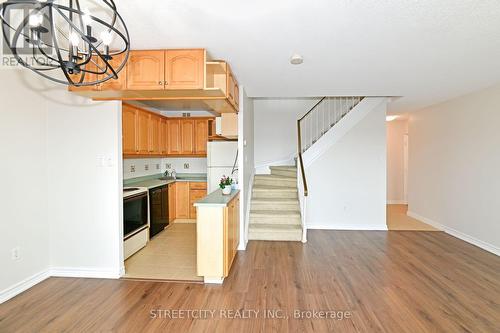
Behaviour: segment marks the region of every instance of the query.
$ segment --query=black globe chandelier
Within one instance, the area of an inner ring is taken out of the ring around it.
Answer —
[[[87,86],[96,85],[113,78],[117,79],[119,73],[126,64],[130,47],[130,43],[128,31],[122,18],[117,11],[116,6],[113,0],[50,0],[43,1],[29,0],[9,0],[1,4],[0,18],[2,22],[2,29],[5,42],[4,51],[8,49],[19,64],[50,80],[67,85],[78,86]]]

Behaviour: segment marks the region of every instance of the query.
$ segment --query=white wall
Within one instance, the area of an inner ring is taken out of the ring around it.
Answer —
[[[45,99],[34,91],[24,89],[26,79],[38,81],[29,73],[23,71],[2,69],[0,73],[0,93],[2,104],[0,108],[0,154],[1,158],[0,171],[2,178],[2,190],[0,194],[0,265],[1,269],[0,278],[0,303],[15,291],[10,289],[20,282],[40,274],[47,270],[49,266],[49,226],[47,216],[47,177],[46,120],[47,112]],[[18,262],[11,260],[11,250],[19,246],[21,258]]]
[[[268,171],[267,165],[278,164],[294,164],[293,158],[297,151],[297,120],[310,110],[309,109],[320,100],[316,98],[304,98],[302,99],[254,99],[254,126],[255,148],[255,165],[257,169],[257,173],[262,173]]]
[[[116,101],[96,103],[84,98],[80,98],[62,88],[51,94],[48,109],[48,179],[49,219],[51,226],[50,248],[51,266],[56,275],[110,277],[118,277],[121,269],[120,260],[123,256],[121,252],[122,208],[121,115],[121,103]]]
[[[255,162],[254,159],[254,100],[248,97],[242,86],[240,97],[240,110],[238,120],[239,121],[238,128],[238,142],[240,155],[238,163],[239,167],[239,175],[241,192],[240,193],[240,219],[242,227],[240,229],[240,249],[245,249],[247,241],[249,217],[251,190],[253,185],[254,167]]]
[[[0,303],[51,275],[62,276],[117,277],[120,272],[122,259],[122,204],[121,121],[120,103],[114,102],[98,103],[69,94],[64,86],[53,84],[26,70],[12,69],[1,69],[0,74],[0,96],[2,100],[0,130],[0,152],[2,156],[0,167],[4,188],[0,200],[2,215],[0,222]],[[11,261],[11,249],[20,247],[21,260]]]
[[[170,170],[175,169],[176,173],[207,173],[207,158],[192,158],[180,157],[178,158],[149,158],[127,159],[123,160],[123,175],[125,179],[154,175],[165,172],[167,164],[170,164]],[[189,168],[185,170],[184,166],[185,162],[189,164]],[[135,172],[132,172],[131,166],[135,166]],[[148,170],[145,169],[147,165]]]
[[[500,255],[500,218],[497,210],[500,202],[500,133],[499,129],[500,119],[500,85],[495,87],[459,98],[412,113],[409,124],[410,147],[409,168],[409,188],[408,197],[410,214],[450,233]]]
[[[405,162],[404,155],[404,144],[405,136],[408,132],[408,119],[403,119],[399,120],[394,120],[387,123],[387,203],[400,204],[406,203],[404,187],[404,166]]]
[[[365,114],[362,118],[356,120],[355,124],[327,150],[310,164],[306,161],[308,157],[304,156],[309,194],[307,198],[307,227],[313,229],[386,230],[386,222],[386,102],[384,98],[377,99],[373,98],[364,100],[357,108],[370,106],[370,110],[355,109],[336,126],[347,126],[346,122],[353,121],[359,114],[355,114],[356,110]],[[339,129],[336,133],[344,131]]]

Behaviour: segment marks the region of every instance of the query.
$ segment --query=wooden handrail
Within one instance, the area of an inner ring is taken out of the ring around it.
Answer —
[[[305,172],[303,164],[302,153],[301,134],[301,130],[300,123],[302,119],[302,118],[297,121],[298,142],[298,159],[300,164],[302,180],[304,191],[304,196],[308,196],[308,192],[307,183],[305,175]]]
[[[321,97],[320,101],[319,101],[305,114],[299,119],[299,122],[303,120],[306,117],[321,103],[326,97],[326,96],[322,98]]]
[[[307,117],[326,97],[326,96],[320,99],[312,108],[299,119],[297,121],[298,144],[298,159],[300,164],[302,180],[304,192],[304,196],[308,196],[308,190],[304,167],[303,164],[302,152],[301,133],[301,121]]]
[[[300,168],[302,176],[302,180],[304,193],[304,196],[308,196],[308,190],[306,177],[303,162],[303,158],[302,154],[305,149],[303,149],[302,144],[301,125],[302,121],[308,117],[327,97],[325,96],[320,99],[312,108],[299,119],[297,121],[297,128],[298,140],[297,142],[298,146],[297,151],[298,155],[297,157],[300,164]],[[341,99],[354,98],[352,99],[358,98],[359,100],[351,105],[349,110],[347,112],[351,110],[365,98],[363,97],[356,97],[335,97]],[[347,113],[342,113],[340,120],[345,114]],[[316,141],[313,138],[311,145]],[[328,128],[330,128],[334,125],[330,124]],[[332,124],[335,124],[338,119]],[[324,131],[320,136],[325,133]]]

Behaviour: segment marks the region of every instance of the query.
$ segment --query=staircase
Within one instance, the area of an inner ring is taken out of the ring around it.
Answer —
[[[298,171],[296,166],[270,166],[271,174],[260,174],[255,176],[254,185],[252,192],[249,228],[249,240],[284,241],[306,241],[306,218],[302,221],[301,209],[306,213],[306,198],[308,194],[307,184],[302,155],[310,148],[314,146],[317,148],[322,146],[320,139],[331,130],[352,110],[362,101],[364,97],[324,97],[313,106],[306,114],[297,121],[297,132],[298,136],[297,159]],[[299,183],[296,175],[300,175]],[[300,183],[300,189],[296,185]]]
[[[249,230],[249,240],[255,240],[280,241],[301,241],[302,237],[301,217],[298,197],[297,182],[297,170],[295,166],[271,166],[271,174],[261,174],[255,176],[252,194]]]

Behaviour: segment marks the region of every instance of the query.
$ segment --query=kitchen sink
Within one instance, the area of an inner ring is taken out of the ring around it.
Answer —
[[[174,179],[173,177],[162,177],[158,179],[161,180],[167,180],[165,181],[172,180],[198,180],[201,178],[198,176],[178,176]]]
[[[161,177],[157,179],[162,180],[166,180],[164,181],[172,180],[176,180],[172,177]]]

